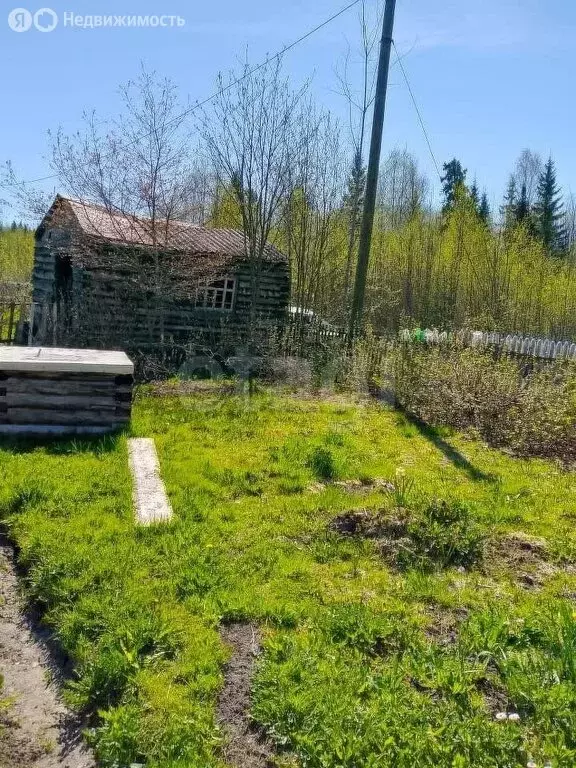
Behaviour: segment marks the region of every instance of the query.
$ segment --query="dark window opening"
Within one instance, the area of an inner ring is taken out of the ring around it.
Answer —
[[[195,307],[200,308],[227,311],[233,310],[236,282],[233,278],[225,278],[211,282],[204,282],[199,285],[196,291]]]

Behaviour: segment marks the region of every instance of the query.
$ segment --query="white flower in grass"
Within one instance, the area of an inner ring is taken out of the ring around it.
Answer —
[[[527,764],[526,768],[538,768],[537,764],[534,761],[530,760]]]
[[[495,719],[498,721],[503,721],[507,720],[508,716],[506,712],[499,712],[495,715]]]
[[[514,722],[519,722],[521,718],[519,714],[517,713],[510,713],[508,716],[508,720]]]

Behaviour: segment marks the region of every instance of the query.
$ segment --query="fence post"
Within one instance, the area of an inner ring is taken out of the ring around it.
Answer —
[[[28,346],[32,346],[34,337],[34,325],[36,304],[33,301],[30,306],[28,334],[27,343]]]
[[[8,334],[7,338],[8,344],[12,344],[14,340],[14,327],[15,307],[15,303],[11,303],[9,310],[8,329]]]

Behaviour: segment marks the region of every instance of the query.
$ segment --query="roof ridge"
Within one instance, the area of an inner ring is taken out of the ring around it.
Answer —
[[[244,259],[248,257],[247,236],[243,229],[217,228],[200,226],[176,219],[159,219],[157,229],[152,228],[153,219],[128,214],[111,212],[108,208],[86,201],[58,195],[54,203],[36,233],[41,231],[56,213],[60,203],[64,203],[75,223],[84,236],[121,245],[136,245],[144,247],[153,247],[181,253],[208,255],[212,254]],[[286,262],[288,257],[271,243],[266,243],[264,250],[264,258],[268,261]]]
[[[143,223],[153,222],[154,220],[152,217],[144,216],[129,212],[114,209],[110,209],[103,205],[75,198],[59,195],[58,197],[63,201],[74,205],[78,205],[86,209],[92,209],[103,213],[113,218],[117,217],[127,219],[134,222]],[[159,224],[163,222],[173,225],[180,225],[195,228],[200,228],[200,225],[185,221],[181,219],[173,219],[159,218],[155,221]]]

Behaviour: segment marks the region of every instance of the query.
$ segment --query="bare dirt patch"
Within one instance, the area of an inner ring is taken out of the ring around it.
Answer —
[[[408,518],[404,515],[390,516],[390,513],[383,514],[377,511],[363,510],[355,510],[344,513],[333,520],[330,525],[330,530],[345,536],[359,537],[374,540],[380,554],[391,565],[398,565],[398,555],[403,551],[408,552],[412,550],[413,543],[408,534]]]
[[[376,491],[385,491],[389,492],[394,491],[394,485],[385,479],[378,478],[373,480],[362,480],[356,479],[340,481],[320,482],[315,483],[308,488],[308,491],[314,493],[321,493],[329,487],[335,487],[350,493],[368,493]]]
[[[352,510],[344,513],[335,518],[330,525],[332,530],[343,535],[358,536],[373,539],[384,539],[388,537],[397,538],[406,534],[407,519],[403,516],[394,517],[371,510]]]
[[[462,624],[469,616],[469,612],[465,607],[455,608],[446,608],[435,605],[430,607],[429,613],[430,617],[430,622],[425,630],[426,636],[441,646],[450,646],[455,645],[458,639],[459,631]]]
[[[61,702],[58,689],[57,671],[51,659],[47,644],[35,636],[29,623],[24,616],[18,593],[17,579],[10,548],[0,544],[0,671],[4,679],[4,687],[0,697],[5,700],[0,710],[0,767],[5,768],[93,768],[95,764],[93,757],[82,741],[80,724]]]
[[[488,571],[504,570],[512,575],[513,579],[522,587],[529,590],[541,588],[545,582],[559,572],[558,566],[551,562],[548,544],[545,539],[530,536],[522,532],[515,532],[493,539],[488,543],[486,562]]]
[[[260,652],[260,631],[252,624],[231,624],[221,628],[221,639],[232,649],[232,655],[225,669],[225,677],[224,686],[219,696],[217,711],[218,720],[226,736],[226,743],[223,749],[223,755],[227,762],[238,768],[269,768],[274,764],[272,760],[273,748],[265,734],[256,728],[250,717],[251,701],[251,687],[256,659]]]
[[[490,714],[493,716],[500,712],[505,712],[509,711],[511,707],[511,703],[506,691],[495,682],[495,680],[485,677],[475,683],[477,688],[484,698],[485,705]]]

